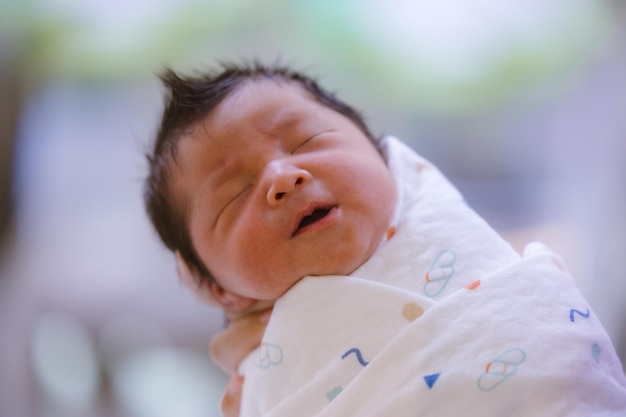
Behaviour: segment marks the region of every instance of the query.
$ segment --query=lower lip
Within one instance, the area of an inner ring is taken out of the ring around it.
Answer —
[[[293,237],[302,235],[302,234],[315,232],[323,229],[329,226],[334,222],[338,215],[338,207],[335,206],[330,209],[326,216],[322,218],[317,221],[297,230],[293,235]]]

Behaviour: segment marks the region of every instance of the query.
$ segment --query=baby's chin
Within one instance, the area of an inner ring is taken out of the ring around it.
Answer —
[[[350,253],[344,253],[344,258],[339,257],[335,257],[335,262],[326,262],[325,266],[315,262],[312,268],[301,268],[299,272],[292,272],[286,275],[283,275],[280,281],[274,281],[276,285],[272,288],[266,288],[262,293],[258,293],[256,298],[259,300],[268,301],[275,300],[286,293],[300,282],[304,277],[312,277],[321,278],[329,276],[346,276],[351,274],[355,271],[372,256],[375,248],[367,250],[363,248],[359,248],[360,250]],[[271,277],[267,277],[267,283]]]
[[[346,252],[336,260],[335,264],[330,263],[324,267],[320,268],[318,272],[309,274],[311,276],[346,276],[350,275],[356,271],[372,257],[375,252],[380,240],[377,240],[369,245],[356,248],[351,252]]]

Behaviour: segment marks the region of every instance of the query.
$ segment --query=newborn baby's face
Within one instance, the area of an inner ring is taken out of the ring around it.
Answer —
[[[263,80],[246,83],[231,94],[185,138],[180,141],[174,169],[174,187],[178,203],[186,207],[191,238],[199,256],[224,289],[253,299],[276,299],[305,275],[349,274],[369,258],[382,238],[392,215],[396,198],[393,180],[383,160],[369,139],[346,117],[318,103],[310,94],[296,84]]]

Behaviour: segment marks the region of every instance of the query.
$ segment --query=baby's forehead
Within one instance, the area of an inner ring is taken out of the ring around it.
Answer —
[[[247,126],[263,133],[277,133],[283,130],[292,128],[304,120],[318,118],[319,111],[335,111],[329,107],[322,104],[315,96],[296,81],[264,78],[257,80],[249,80],[244,82],[224,98],[197,126],[201,126],[209,136],[222,134],[231,129],[241,129]]]

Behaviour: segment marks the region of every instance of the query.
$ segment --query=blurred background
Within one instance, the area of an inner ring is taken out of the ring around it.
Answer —
[[[519,250],[530,240],[544,240],[564,257],[594,311],[603,322],[621,356],[626,361],[626,15],[626,3],[619,0],[426,0],[418,1],[243,0],[0,0],[0,417],[173,417],[218,416],[217,405],[227,376],[207,358],[208,340],[224,323],[220,311],[199,305],[177,282],[172,256],[161,246],[144,213],[140,191],[147,170],[143,155],[156,131],[163,93],[154,75],[165,63],[181,71],[199,71],[221,60],[258,59],[283,62],[316,75],[322,83],[365,112],[375,132],[397,135],[439,166],[461,190],[469,203]]]

